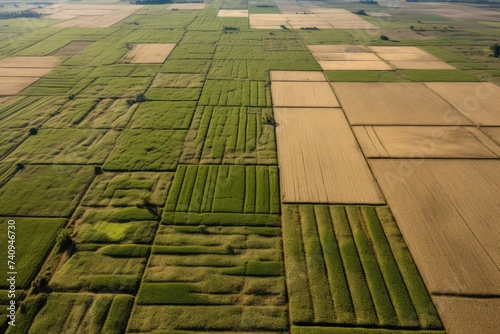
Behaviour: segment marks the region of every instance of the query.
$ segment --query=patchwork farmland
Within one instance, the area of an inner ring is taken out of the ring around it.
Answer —
[[[85,0],[77,2],[39,3],[3,2],[0,11],[0,253],[5,259],[0,274],[0,333],[20,333],[319,334],[495,334],[499,332],[500,283],[500,111],[500,64],[494,54],[500,32],[500,11],[490,4],[388,3],[276,0],[212,0],[159,4]]]

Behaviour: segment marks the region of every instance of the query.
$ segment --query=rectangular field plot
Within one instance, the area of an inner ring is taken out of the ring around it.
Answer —
[[[207,105],[214,106],[218,105],[225,106],[250,106],[263,107],[270,106],[270,94],[269,89],[265,81],[221,80],[207,80],[205,84],[199,101],[199,105]]]
[[[456,68],[442,61],[418,60],[392,60],[388,61],[394,68],[399,69],[407,69],[428,70],[451,70]]]
[[[168,6],[168,9],[171,10],[201,10],[205,8],[206,4],[207,3],[178,3],[176,4],[172,4]]]
[[[46,8],[46,14],[52,14],[46,17],[50,19],[65,20],[67,21],[55,24],[54,27],[61,28],[75,27],[86,28],[107,28],[125,19],[144,6],[132,5],[89,5],[58,4]]]
[[[29,133],[23,129],[8,129],[6,130],[2,130],[2,135],[0,138],[0,158],[4,159],[4,155],[8,154],[15,146],[19,145],[22,141],[26,139]]]
[[[94,105],[92,110],[84,116],[83,120],[79,120],[78,127],[83,128],[100,128],[107,129],[111,128],[115,129],[120,128],[124,128],[128,123],[130,119],[140,104],[129,105],[126,99],[101,99],[98,103]]]
[[[372,168],[391,207],[405,241],[412,254],[429,291],[434,294],[494,295],[500,291],[500,274],[498,270],[500,259],[498,218],[500,214],[498,202],[500,191],[499,161],[473,160],[422,160],[416,165],[407,160],[385,160],[369,160]]]
[[[276,121],[280,125],[276,128],[278,148],[278,158],[281,176],[281,189],[284,202],[317,203],[384,203],[383,197],[375,181],[361,152],[341,109],[329,108],[274,108]]]
[[[350,53],[315,53],[314,56],[317,61],[380,61],[380,58],[375,55],[371,53],[352,52]]]
[[[108,294],[96,295],[72,293],[53,293],[49,295],[41,294],[30,297],[26,299],[26,307],[29,311],[27,314],[22,316],[26,322],[17,325],[26,332],[37,333],[64,333],[73,332],[77,329],[89,333],[107,332],[111,333],[116,332],[124,332],[126,327],[126,321],[131,311],[135,299],[129,295],[114,295]],[[27,319],[25,318],[32,317],[32,319]]]
[[[299,81],[303,82],[310,81],[326,81],[324,74],[320,71],[270,71],[270,77],[271,81]]]
[[[329,84],[325,82],[274,82],[271,83],[271,88],[274,107],[339,107],[339,104]]]
[[[104,169],[117,170],[171,170],[176,168],[187,131],[153,130],[125,130],[119,138],[113,151],[104,165]]]
[[[39,77],[17,77],[7,76],[5,77],[0,77],[0,96],[7,96],[14,95],[35,82],[41,78]]]
[[[200,163],[205,164],[277,164],[276,149],[276,143],[272,121],[272,110],[268,108],[226,107],[199,106],[197,110],[186,139],[180,162],[188,164],[195,164]]]
[[[450,296],[433,296],[433,300],[445,326],[448,332],[453,333],[470,333],[478,331],[479,328],[482,333],[495,333],[498,329],[498,311],[500,308],[500,297],[488,298],[472,298],[474,297],[465,298]]]
[[[283,239],[288,288],[289,306],[292,324],[303,325],[327,325],[350,324],[356,326],[382,326],[429,329],[443,328],[429,295],[392,216],[387,207],[332,206],[316,205],[283,205]]]
[[[122,60],[122,62],[129,63],[163,63],[167,58],[174,48],[175,48],[176,44],[135,44],[132,49],[126,54]]]
[[[89,167],[73,166],[28,166],[19,172],[0,189],[0,214],[12,216],[18,215],[27,216],[43,216],[64,217],[69,215],[77,204],[81,195],[87,187],[93,176],[93,168]]]
[[[329,53],[365,53],[370,54],[371,50],[367,47],[362,45],[308,45],[309,50],[314,54]]]
[[[52,56],[31,56],[33,57],[25,56],[19,56],[17,57],[10,57],[4,58],[0,60],[0,68],[47,68],[51,69],[55,67],[60,63],[60,59],[56,57]]]
[[[37,135],[30,137],[9,156],[7,161],[13,162],[18,161],[34,163],[43,163],[86,164],[84,163],[96,164],[103,163],[112,149],[119,134],[118,132],[110,130],[82,129],[45,129],[39,131]]]
[[[77,243],[117,244],[127,244],[131,243],[138,244],[148,244],[153,241],[158,224],[158,215],[157,208],[155,203],[150,203],[148,199],[145,200],[134,197],[133,200],[138,206],[108,207],[79,207],[76,212],[74,218],[76,225],[76,235],[74,239]],[[126,196],[133,197],[130,191]]]
[[[195,226],[191,227],[171,226],[160,226],[151,257],[145,272],[144,279],[137,297],[137,306],[131,320],[131,327],[135,330],[147,331],[159,328],[160,322],[162,329],[195,329],[200,320],[204,324],[203,329],[239,331],[252,329],[282,333],[287,327],[287,320],[284,272],[282,256],[280,228],[224,227],[215,227]],[[140,321],[146,315],[145,311],[149,311],[148,316],[161,317],[162,322]],[[248,322],[248,316],[254,320],[252,324]],[[167,313],[155,313],[167,310]],[[252,312],[252,317],[245,312]]]
[[[486,82],[482,83],[439,83],[426,83],[425,85],[442,97],[465,116],[474,122],[481,125],[500,125],[500,108],[498,108],[500,101],[500,87],[491,83]]]
[[[468,127],[426,127],[422,126],[416,127],[388,126],[366,127],[360,127],[354,126],[353,130],[364,153],[368,157],[444,158],[497,158],[496,154],[487,147],[490,146],[496,146],[496,151],[500,152],[500,148],[483,135],[484,144],[474,132],[476,128]]]
[[[151,86],[151,87],[156,88],[176,88],[180,87],[189,88],[199,88],[203,86],[205,75],[201,74],[197,74],[167,73],[159,73],[155,78]]]
[[[221,8],[217,14],[218,17],[248,17],[249,15],[248,10],[222,10]]]
[[[78,95],[82,97],[95,98],[125,98],[127,97],[134,98],[138,95],[145,93],[145,92],[152,80],[152,77],[120,77],[114,78],[102,77],[96,79]]]
[[[172,129],[189,129],[196,106],[196,102],[182,102],[160,101],[147,101],[140,104],[129,126],[130,128],[149,129],[163,129],[167,130]]]
[[[135,245],[110,245],[103,246],[94,251],[78,251],[71,256],[56,272],[48,285],[55,291],[79,291],[84,290],[96,292],[104,292],[127,293],[136,291],[139,285],[141,275],[144,269],[146,262],[146,256],[149,251],[147,246]],[[137,249],[134,251],[130,250],[133,248]]]
[[[329,61],[317,60],[323,70],[327,71],[336,70],[375,70],[379,71],[388,70],[393,70],[388,64],[381,60],[367,61],[360,60],[358,61],[347,60],[343,61]]]
[[[26,97],[17,97],[0,106],[0,113],[2,117],[0,120],[0,128],[4,129],[9,128],[19,128],[28,129],[31,127],[35,127],[46,121],[52,114],[56,114],[61,106],[68,102],[66,97],[40,97],[36,96],[32,97]]]
[[[162,206],[165,202],[167,193],[173,178],[173,173],[168,172],[164,173],[140,172],[126,173],[110,173],[106,172],[98,175],[87,192],[81,204],[84,206],[95,207],[126,207],[143,206],[147,203],[151,206]]]
[[[16,282],[16,288],[21,289],[26,288],[37,273],[42,264],[52,247],[59,229],[66,223],[65,219],[16,218],[15,228],[16,236],[16,252],[15,260],[17,273]],[[4,235],[8,236],[8,228],[7,219],[3,219],[0,223],[0,230]],[[7,282],[7,273],[2,273],[0,276],[1,281],[0,288],[9,289]],[[8,255],[8,243],[5,242],[0,245],[0,250]]]
[[[278,168],[274,166],[212,165],[180,165],[177,170],[165,206],[162,222],[167,223],[207,224],[240,225],[258,225],[275,224],[278,220],[280,198],[279,193]]]
[[[469,120],[463,116],[438,95],[421,83],[332,83],[333,88],[351,124],[356,125],[464,125],[471,124]]]

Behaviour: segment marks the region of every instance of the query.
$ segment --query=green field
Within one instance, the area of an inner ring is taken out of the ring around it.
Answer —
[[[445,328],[388,206],[366,206],[359,203],[283,203],[277,143],[281,126],[274,119],[270,71],[319,71],[331,82],[463,82],[486,81],[500,84],[500,66],[489,47],[498,42],[500,24],[480,13],[478,19],[448,18],[438,12],[420,13],[416,4],[402,4],[401,8],[326,0],[320,3],[229,0],[206,0],[204,9],[171,9],[170,4],[146,5],[108,27],[96,26],[102,19],[134,7],[126,1],[60,1],[55,8],[46,3],[1,3],[0,14],[28,9],[47,11],[43,17],[1,19],[0,31],[0,231],[5,240],[0,245],[0,254],[8,254],[8,220],[16,220],[16,327],[8,326],[9,286],[5,269],[0,276],[0,332],[11,334],[67,333],[158,334],[445,334]],[[308,47],[312,45],[417,46],[456,68],[446,70],[323,71]],[[356,16],[383,30],[345,29],[285,29],[272,22],[267,27],[251,28],[252,17],[218,17],[219,9],[246,10],[252,15],[288,13],[296,21],[306,20],[317,7],[385,13],[390,16]],[[29,63],[41,58],[20,58],[15,65],[1,65],[11,57],[58,57],[57,67],[14,95],[3,91],[18,76],[32,76]],[[165,61],[134,61],[129,55],[135,44],[176,44]],[[84,4],[91,11],[77,17],[85,26],[65,26]],[[494,126],[482,139],[492,149]],[[493,7],[449,4],[494,12]],[[397,37],[381,41],[381,33]],[[323,168],[342,162],[330,160]]]

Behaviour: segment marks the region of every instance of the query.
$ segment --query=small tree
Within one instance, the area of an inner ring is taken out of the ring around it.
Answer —
[[[32,135],[37,135],[38,133],[38,129],[36,128],[30,128],[29,132],[30,134],[30,135],[34,136]]]
[[[496,58],[500,57],[500,43],[496,43],[490,46],[490,50],[493,51],[493,57],[498,57]]]
[[[380,38],[381,40],[388,41],[389,39],[389,37],[385,35],[381,35]]]

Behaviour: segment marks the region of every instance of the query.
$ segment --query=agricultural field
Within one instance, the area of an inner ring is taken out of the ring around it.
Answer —
[[[10,334],[68,333],[159,334],[497,334],[500,297],[498,206],[500,183],[500,65],[490,46],[500,41],[500,11],[491,4],[401,2],[370,4],[359,2],[275,0],[211,0],[157,4],[111,0],[61,1],[56,4],[4,1],[0,6],[0,203],[0,254],[5,260],[0,273],[0,332]]]

